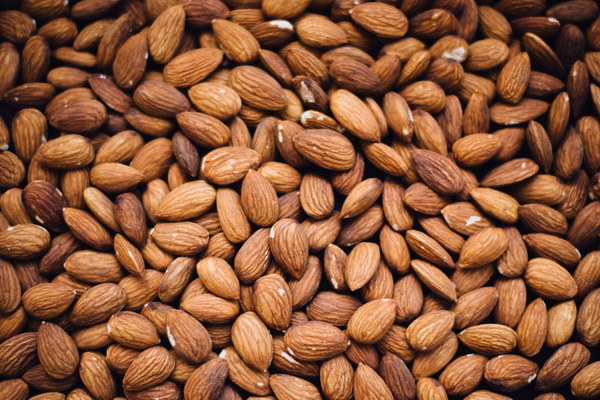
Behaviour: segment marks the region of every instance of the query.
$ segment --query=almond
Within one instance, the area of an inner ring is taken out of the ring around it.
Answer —
[[[350,337],[360,343],[372,344],[378,341],[385,335],[392,325],[395,319],[395,312],[396,306],[395,302],[390,299],[374,300],[365,304],[358,309],[349,320],[348,325],[347,332]]]
[[[433,311],[428,313],[423,314],[412,322],[408,327],[406,332],[408,341],[412,348],[418,351],[426,351],[431,350],[440,345],[444,340],[454,325],[454,313],[447,311]]]

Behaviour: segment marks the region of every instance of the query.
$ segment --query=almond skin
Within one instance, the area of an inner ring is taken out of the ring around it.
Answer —
[[[325,360],[336,356],[342,353],[348,346],[348,337],[341,330],[326,322],[314,321],[310,321],[302,324],[295,324],[287,331],[284,337],[284,341],[293,356],[299,360],[312,361],[316,361]]]
[[[412,154],[414,164],[417,171],[426,184],[440,194],[457,194],[463,189],[464,185],[463,177],[458,168],[452,161],[447,158],[432,151],[426,150],[415,150]]]
[[[441,344],[454,325],[454,313],[446,311],[435,311],[425,314],[414,320],[408,327],[406,332],[409,343],[415,350],[422,351],[430,350]]]
[[[355,151],[350,141],[341,134],[332,130],[324,129],[316,129],[312,130],[305,130],[301,135],[295,135],[293,139],[295,149],[304,157],[319,166],[330,170],[341,171],[348,170],[354,165],[355,159]]]

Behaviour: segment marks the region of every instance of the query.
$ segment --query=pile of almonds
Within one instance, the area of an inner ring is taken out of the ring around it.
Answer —
[[[463,398],[469,400],[600,398],[600,7],[592,0],[6,0],[0,9],[0,400],[391,400]]]

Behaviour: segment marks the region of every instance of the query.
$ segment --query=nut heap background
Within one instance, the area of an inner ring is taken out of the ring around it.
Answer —
[[[360,0],[27,0],[2,2],[0,14],[0,189],[0,398],[48,400],[214,400],[257,399],[300,400],[384,400],[465,398],[469,400],[600,398],[600,250],[600,122],[600,17],[596,1],[497,0],[413,0],[369,2]]]

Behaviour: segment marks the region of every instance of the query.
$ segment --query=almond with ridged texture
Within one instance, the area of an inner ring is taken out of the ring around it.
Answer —
[[[404,141],[408,141],[412,138],[414,127],[414,118],[409,106],[405,99],[397,93],[393,92],[388,92],[383,99],[383,113],[388,125],[392,130],[394,134]]]
[[[348,130],[353,135],[363,140],[376,142],[380,140],[381,134],[377,121],[370,110],[359,98],[349,91],[343,90],[337,90],[330,98],[332,112],[338,122]]]
[[[181,5],[175,5],[168,8],[157,17],[149,28],[147,35],[150,54],[155,61],[160,64],[164,64],[168,62],[174,57],[181,42],[184,33],[185,17],[184,7]]]
[[[473,188],[470,193],[471,197],[478,206],[486,213],[493,217],[498,219],[503,222],[509,224],[513,224],[517,222],[518,218],[518,211],[519,203],[511,196],[504,192],[488,188]]]
[[[17,259],[26,259],[34,257],[45,251],[50,245],[50,236],[47,230],[38,225],[32,224],[20,224],[9,227],[7,230],[0,232],[0,255],[10,258]]]
[[[420,231],[411,229],[406,232],[405,237],[406,241],[411,249],[419,256],[433,263],[442,267],[453,268],[454,266],[454,262],[452,258],[437,240],[426,234]]]
[[[459,28],[458,20],[453,13],[448,10],[440,8],[434,8],[422,12],[412,18],[410,22],[410,34],[417,37],[425,39],[436,39],[456,32]]]
[[[266,371],[271,363],[273,355],[273,341],[269,330],[254,312],[247,312],[237,317],[232,326],[231,337],[234,347],[242,359],[250,366],[260,371]]]
[[[236,23],[222,19],[218,19],[212,22],[212,26],[216,41],[227,57],[239,64],[247,64],[252,62],[258,57],[260,49],[259,43],[247,29]]]
[[[284,269],[288,273],[293,277],[297,279],[301,278],[305,271],[307,266],[309,249],[308,246],[308,240],[304,231],[297,221],[290,219],[282,219],[273,225],[269,234],[269,244],[271,252],[275,259]]]
[[[175,366],[175,361],[173,357],[164,347],[156,346],[143,351],[133,362],[126,372],[123,379],[123,386],[125,390],[134,390],[134,391],[146,389],[161,383],[171,374]]]
[[[346,35],[342,29],[328,18],[317,14],[306,14],[295,21],[295,29],[300,41],[309,46],[316,47],[336,47],[345,44],[347,41]]]
[[[270,377],[269,383],[278,400],[321,400],[322,398],[317,387],[308,381],[292,375],[282,374],[275,374]]]
[[[250,225],[242,207],[240,195],[232,189],[226,188],[218,188],[216,196],[216,204],[218,220],[223,231],[228,240],[235,243],[240,243],[245,242],[239,250],[236,259],[236,270],[243,282],[247,283],[246,281],[250,275],[254,276],[254,269],[249,269],[247,273],[238,270],[238,263],[237,258],[244,259],[251,257],[248,253],[256,253],[257,258],[263,254],[257,252],[264,249],[260,246],[254,247],[252,244],[248,247],[249,236],[252,234]],[[266,238],[268,234],[260,235],[261,229],[253,233],[253,237],[258,235],[262,238],[264,236],[264,243],[267,243]],[[265,271],[261,268],[260,273]],[[268,243],[266,251],[268,252]]]
[[[201,48],[199,49],[191,50],[177,56],[166,64],[163,71],[163,75],[166,82],[176,87],[189,87],[203,80],[218,68],[222,61],[223,53],[221,50],[214,48]]]
[[[253,107],[263,110],[269,110],[278,111],[282,110],[286,107],[287,101],[283,90],[277,81],[263,70],[250,66],[247,65],[234,68],[229,74],[228,85],[238,93],[244,102]]]
[[[484,355],[496,355],[509,353],[517,346],[517,335],[514,330],[504,325],[498,324],[482,324],[467,328],[459,333],[458,337],[463,344],[474,351]]]
[[[431,81],[417,81],[403,88],[400,94],[408,103],[413,108],[420,108],[427,112],[434,113],[439,113],[444,109],[446,100],[444,91],[438,84]]]
[[[201,175],[210,181],[218,185],[227,185],[242,179],[250,169],[256,169],[260,163],[262,158],[260,154],[254,150],[244,147],[229,146],[213,150],[205,155],[201,162],[200,171]]]
[[[32,332],[17,334],[3,342],[0,346],[0,372],[7,377],[16,377],[21,375],[36,362],[37,333]],[[39,368],[43,370],[43,368],[40,364]]]
[[[329,359],[337,356],[346,350],[348,346],[348,336],[338,328],[326,322],[318,321],[310,321],[300,324],[295,324],[285,333],[284,340],[289,352],[297,359],[307,361],[319,361]]]
[[[420,400],[447,400],[447,394],[444,388],[439,381],[433,378],[425,377],[421,378],[417,381],[416,390],[417,398]]]
[[[347,333],[351,338],[360,343],[371,344],[375,343],[385,336],[395,320],[396,316],[396,302],[390,299],[377,299],[369,302],[361,306],[353,315],[348,322]]]
[[[523,239],[529,248],[537,255],[555,260],[561,264],[571,267],[577,265],[581,259],[581,255],[577,248],[567,241],[559,237],[549,234],[537,233],[533,234],[523,235]]]
[[[192,363],[199,363],[205,360],[211,349],[212,340],[209,334],[205,327],[197,320],[182,310],[168,310],[166,317],[166,327],[168,340],[176,355]]]
[[[363,287],[372,279],[376,272],[379,264],[380,256],[380,250],[377,244],[369,242],[361,242],[354,247],[346,260],[344,268],[345,280],[350,290],[357,290]]]
[[[94,164],[100,164],[106,162],[126,162],[130,161],[144,144],[144,140],[140,134],[133,130],[124,130],[112,136],[103,143],[95,154]]]
[[[108,162],[97,165],[92,168],[90,172],[90,181],[94,186],[103,191],[111,193],[119,193],[131,189],[144,181],[145,175],[136,168],[119,163]]]
[[[490,315],[497,304],[498,296],[496,289],[492,287],[482,287],[470,291],[460,296],[455,304],[451,307],[451,311],[455,313],[455,321],[454,326],[458,329],[464,329],[470,326],[477,325]]]
[[[408,30],[408,21],[405,15],[397,8],[384,3],[376,4],[364,3],[366,4],[360,4],[352,8],[349,12],[350,16],[355,23],[366,30],[380,37],[387,39],[396,39],[405,35]]]
[[[356,400],[364,400],[373,399],[390,400],[394,399],[392,393],[382,378],[374,369],[367,365],[362,363],[359,363],[354,376],[354,381],[353,385],[354,389],[354,396]]]
[[[496,39],[506,43],[508,43],[512,35],[512,30],[511,25],[503,14],[491,7],[485,6],[479,6],[477,10],[479,15],[479,26],[484,36]]]
[[[111,283],[104,283],[93,287],[86,291],[77,301],[74,306],[70,316],[71,322],[78,326],[87,326],[103,322],[108,320],[110,316],[119,311],[124,307],[127,301],[127,297],[125,291],[118,285]]]
[[[498,152],[502,146],[501,141],[491,134],[475,133],[459,139],[452,145],[452,152],[457,163],[466,167],[473,167],[478,166],[492,159]]]
[[[75,99],[66,102],[61,110],[53,109],[46,111],[46,115],[50,124],[56,129],[67,132],[80,133],[91,133],[96,131],[106,120],[107,116],[107,112],[104,104],[96,100],[86,99]],[[62,139],[66,141],[69,139]]]
[[[448,158],[435,152],[429,150],[417,149],[412,152],[412,156],[415,168],[425,183],[434,190],[441,194],[449,194],[453,195],[459,193],[463,188],[465,184],[463,176],[457,166]]]
[[[412,348],[418,351],[428,351],[433,349],[442,344],[448,333],[451,331],[454,324],[454,315],[451,311],[440,310],[423,314],[412,322],[408,327],[406,333],[408,341]]]
[[[144,269],[144,259],[140,250],[122,235],[116,234],[113,241],[113,245],[115,249],[115,255],[120,264],[131,274],[137,276],[141,276]]]
[[[108,231],[91,215],[84,211],[74,208],[67,207],[63,209],[63,216],[67,225],[73,234],[79,239],[90,246],[100,251],[109,250],[112,246],[112,238]]]
[[[186,22],[196,28],[207,28],[215,18],[225,18],[229,15],[229,11],[226,5],[219,0],[210,0],[199,2],[192,0],[187,0],[182,2],[186,15]]]
[[[220,358],[214,358],[194,370],[186,382],[183,390],[185,398],[203,400],[211,400],[218,399],[223,390],[224,385],[228,372],[227,362]]]
[[[524,276],[525,281],[528,287],[542,297],[555,300],[567,300],[573,297],[577,292],[577,284],[569,272],[564,268],[552,260],[544,258],[534,258],[529,261]]]
[[[205,148],[211,149],[226,145],[229,141],[231,134],[228,127],[222,122],[213,116],[202,113],[189,111],[177,114],[177,122],[184,135],[193,142]]]
[[[270,373],[259,371],[249,366],[240,356],[233,346],[228,346],[219,353],[219,358],[226,359],[229,372],[229,377],[232,382],[240,388],[249,392],[255,395],[264,395],[271,394],[271,389],[269,385],[269,381]]]
[[[310,0],[293,0],[285,4],[283,4],[277,0],[266,0],[262,2],[262,10],[267,16],[272,18],[287,19],[293,18],[303,13],[306,8],[311,4]]]
[[[0,47],[0,65],[5,73],[0,80],[0,95],[3,95],[7,91],[14,87],[19,74],[20,59],[20,55],[15,45],[9,42],[4,42]]]
[[[338,327],[345,327],[347,323],[352,315],[362,304],[359,300],[350,296],[338,294],[334,292],[325,291],[317,294],[312,300],[307,307],[307,314],[311,320],[324,321]]]
[[[542,115],[548,110],[549,104],[541,100],[526,98],[524,98],[515,104],[494,103],[490,108],[490,117],[493,122],[502,125],[515,125],[535,119]]]
[[[370,95],[376,94],[382,92],[382,83],[376,73],[366,65],[359,61],[346,57],[334,60],[329,67],[329,73],[337,85],[342,88],[357,94]]]
[[[485,39],[471,43],[469,47],[469,57],[465,62],[465,69],[473,71],[479,71],[493,68],[503,63],[507,59],[509,52],[506,44],[496,39]]]
[[[143,82],[137,86],[133,96],[134,103],[140,110],[154,117],[167,118],[172,118],[177,114],[186,111],[190,108],[190,104],[187,98],[173,86],[160,80],[150,79]]]
[[[259,172],[250,169],[243,179],[241,189],[241,204],[245,214],[251,222],[259,226],[264,227],[270,226],[277,221],[279,213],[279,208],[277,194],[270,182]]]
[[[314,172],[307,172],[302,179],[300,188],[299,199],[302,209],[307,215],[317,220],[321,220],[330,216],[334,210],[335,202],[333,190],[332,186],[325,177]]]
[[[518,103],[526,91],[531,69],[530,59],[526,52],[522,52],[509,59],[506,64],[502,67],[497,79],[497,94],[505,101],[512,103]]]
[[[110,108],[118,112],[123,113],[132,106],[132,100],[130,96],[122,91],[115,83],[112,77],[100,73],[93,74],[81,73],[86,79],[95,94]],[[68,70],[63,70],[66,76]]]
[[[0,155],[0,187],[5,188],[10,188],[18,186],[25,176],[25,168],[23,163],[17,155],[9,151],[3,151]]]
[[[2,290],[0,293],[0,312],[3,314],[8,314],[13,312],[21,304],[21,285],[17,273],[12,264],[7,261],[0,259],[0,283]]]
[[[117,282],[124,277],[123,272],[116,257],[111,253],[102,253],[89,250],[81,250],[73,253],[65,260],[64,267],[68,274],[74,278],[86,282],[94,283]]]
[[[431,62],[431,55],[428,51],[422,50],[424,51],[418,51],[411,55],[406,64],[402,70],[398,79],[397,84],[403,86],[407,84],[411,83],[423,76],[428,70],[429,66]]]
[[[242,105],[240,96],[231,88],[222,84],[210,82],[201,82],[191,87],[188,91],[188,96],[195,107],[203,112],[221,120],[226,120],[237,115]]]
[[[359,215],[370,207],[380,196],[383,190],[383,184],[378,178],[371,178],[363,181],[356,185],[348,195],[343,204],[340,213],[340,218],[351,218]]]
[[[129,89],[136,85],[142,77],[146,68],[148,53],[148,41],[145,35],[140,33],[133,36],[126,40],[116,53],[114,61],[112,65],[113,76],[117,85],[124,89]]]
[[[129,192],[120,194],[115,200],[115,216],[124,234],[140,248],[146,244],[147,240],[147,231],[146,214],[141,201],[134,193]]]
[[[322,364],[319,372],[320,376],[321,388],[326,397],[327,398],[333,400],[348,400],[352,397],[353,391],[353,382],[354,370],[351,363],[343,354],[325,361]]]
[[[541,350],[545,340],[548,326],[548,321],[546,305],[542,299],[538,298],[529,304],[526,308],[522,316],[516,331],[518,336],[518,344],[519,352],[525,356],[530,357],[537,355]]]
[[[200,225],[192,222],[187,221],[183,222],[163,223],[156,224],[151,232],[152,239],[156,242],[157,245],[167,251],[177,255],[189,256],[197,254],[205,248],[208,244],[209,233]]]
[[[38,330],[38,356],[43,367],[48,375],[55,379],[63,379],[72,375],[76,372],[79,361],[79,355],[78,350],[72,338],[59,326],[55,324],[43,321]]]
[[[29,394],[29,388],[27,384],[21,379],[7,379],[0,383],[0,396],[9,400],[24,400],[28,398]]]
[[[255,311],[270,329],[283,330],[289,326],[292,312],[292,294],[286,281],[280,276],[276,274],[268,274],[261,277],[254,283],[253,290],[253,296]]]
[[[458,267],[463,268],[477,268],[483,266],[496,260],[505,252],[508,247],[508,238],[501,228],[488,227],[481,230],[470,237],[462,248],[458,262]]]
[[[440,269],[425,261],[415,259],[411,261],[411,267],[418,277],[421,282],[433,292],[437,295],[445,299],[452,301],[456,301],[457,299],[456,289],[454,284]]]
[[[528,385],[537,376],[538,370],[538,365],[534,362],[524,357],[517,355],[510,354],[496,357],[488,361],[485,366],[484,376],[486,381],[491,386],[503,392],[509,392],[521,389]]]
[[[160,339],[150,320],[141,315],[130,311],[122,311],[113,315],[109,320],[107,324],[108,335],[118,343],[131,348],[142,350],[160,344]]]
[[[411,359],[414,359],[411,371],[415,378],[420,380],[424,377],[433,375],[438,372],[448,364],[453,358],[459,346],[457,337],[455,333],[451,331],[442,344],[431,351],[423,353],[416,353],[411,349],[407,341],[405,345],[410,351],[409,353],[410,357],[406,358],[407,362]]]
[[[19,111],[15,114],[11,126],[11,137],[16,154],[24,161],[31,161],[34,155],[47,136],[47,122],[46,118],[42,112],[36,109],[31,108],[27,108]],[[73,144],[76,150],[79,147],[75,144]],[[5,135],[9,135],[7,129]],[[73,147],[69,150],[73,151]]]
[[[31,35],[35,32],[36,26],[35,20],[25,13],[17,10],[7,10],[0,13],[0,31],[2,32],[1,37],[6,40],[18,44],[24,44]]]
[[[182,221],[200,216],[209,210],[215,204],[216,196],[216,191],[211,185],[202,180],[189,182],[179,186],[162,198],[155,213],[159,218],[170,221]]]
[[[527,289],[524,281],[520,278],[498,278],[494,286],[498,292],[498,302],[494,314],[495,321],[510,327],[515,327],[518,323],[525,309],[526,305]]]
[[[479,386],[483,378],[484,368],[488,359],[484,356],[473,354],[469,354],[464,356],[459,357],[449,364],[440,375],[439,380],[449,396],[463,396],[471,392]]]
[[[76,293],[67,286],[59,283],[42,283],[32,287],[23,293],[22,302],[24,310],[30,315],[39,319],[50,319],[55,318],[67,310],[71,305],[75,299]]]
[[[581,303],[576,322],[576,330],[581,341],[587,346],[591,348],[597,346],[600,342],[599,314],[600,304],[600,289],[595,289],[586,295]]]
[[[280,162],[267,162],[258,169],[258,172],[268,180],[278,193],[288,193],[298,189],[301,181],[301,174],[293,167],[288,164]]]
[[[300,134],[294,135],[293,140],[295,149],[306,159],[321,167],[331,170],[338,171],[344,171],[350,169],[354,165],[355,159],[355,151],[351,142],[342,134],[332,130],[326,129],[307,129]]]
[[[115,380],[110,371],[108,365],[104,356],[100,353],[88,351],[81,355],[79,367],[79,376],[84,386],[93,397],[102,400],[111,400],[116,394],[117,388]]]
[[[582,344],[578,342],[572,342],[562,346],[558,349],[549,357],[541,368],[538,374],[535,387],[539,391],[551,391],[560,387],[564,384],[587,364],[590,358],[590,350]]]
[[[480,182],[482,186],[498,187],[520,182],[535,175],[539,171],[539,166],[532,160],[525,158],[518,158],[506,162],[491,170],[484,176]]]
[[[94,160],[94,149],[91,142],[85,137],[78,135],[64,135],[43,144],[38,151],[38,160],[45,166],[50,168],[65,169],[69,169],[80,168],[89,164]]]
[[[172,137],[173,153],[181,169],[189,176],[196,177],[198,173],[200,161],[200,157],[196,146],[185,135],[180,132],[176,132]]]
[[[576,374],[571,382],[571,391],[577,398],[590,399],[600,396],[600,362],[597,361],[590,364],[582,369]]]
[[[205,287],[211,292],[221,297],[234,300],[239,298],[240,289],[238,279],[230,265],[223,259],[215,257],[208,257],[200,260],[196,265],[196,269],[201,280]]]

